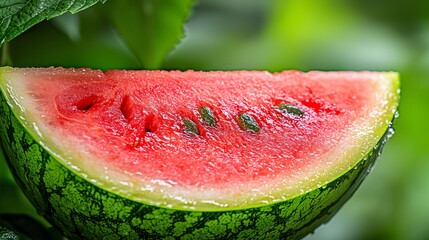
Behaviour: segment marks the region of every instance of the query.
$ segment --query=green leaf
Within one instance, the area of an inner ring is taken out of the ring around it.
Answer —
[[[144,68],[151,69],[156,69],[160,68],[165,57],[183,35],[183,25],[190,13],[193,0],[111,0],[106,6],[108,15],[116,29],[123,39],[130,50],[134,53],[141,63]]]
[[[93,5],[98,2],[105,2],[108,0],[2,0],[0,3],[0,45],[7,41],[11,40],[34,25],[44,20],[58,16],[67,12],[76,13]]]

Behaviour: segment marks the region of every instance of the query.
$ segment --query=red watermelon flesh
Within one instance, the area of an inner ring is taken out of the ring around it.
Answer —
[[[72,69],[53,68],[49,69],[27,69],[28,79],[25,74],[17,75],[10,84],[21,89],[20,93],[24,100],[17,104],[23,109],[29,109],[26,118],[43,145],[48,145],[58,158],[76,172],[102,187],[129,197],[153,204],[178,208],[199,208],[211,209],[258,205],[283,200],[326,184],[351,168],[365,156],[379,140],[388,127],[386,116],[391,116],[396,109],[389,73],[355,72],[312,72],[286,71],[274,74],[257,71],[208,72],[184,71],[127,71],[113,70],[105,72],[87,69]],[[259,132],[248,131],[240,127],[238,116],[243,113],[253,116],[259,126]],[[198,110],[205,105],[213,111],[217,121],[213,127],[204,122]],[[304,112],[301,117],[278,109],[281,103],[292,103]],[[187,118],[196,124],[199,134],[187,132],[183,122]],[[44,144],[48,135],[51,142]]]

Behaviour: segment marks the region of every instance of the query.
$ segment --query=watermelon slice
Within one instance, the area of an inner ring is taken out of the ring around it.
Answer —
[[[395,116],[399,99],[399,82],[397,73],[357,72],[312,72],[286,71],[274,74],[258,71],[205,72],[187,71],[129,71],[113,70],[105,72],[90,69],[38,68],[20,69],[5,67],[0,70],[1,103],[0,108],[0,136],[11,168],[20,186],[39,211],[69,238],[116,239],[197,239],[246,239],[299,238],[312,231],[327,219],[350,197],[380,153],[383,145],[392,133],[391,122]]]

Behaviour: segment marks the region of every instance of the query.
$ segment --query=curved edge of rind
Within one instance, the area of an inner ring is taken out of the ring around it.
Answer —
[[[387,139],[386,134],[375,148],[353,169],[327,185],[292,199],[265,206],[239,210],[209,212],[176,210],[147,205],[124,198],[102,189],[83,179],[68,169],[53,157],[30,135],[11,111],[5,100],[4,96],[0,94],[0,136],[10,168],[18,184],[38,211],[42,215],[52,224],[58,228],[70,239],[143,239],[289,239],[298,239],[312,232],[316,227],[329,220],[352,195],[360,184],[379,155]]]

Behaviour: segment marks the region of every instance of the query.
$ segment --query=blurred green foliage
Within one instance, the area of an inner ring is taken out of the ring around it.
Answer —
[[[107,8],[106,12],[113,25],[129,48],[137,58],[143,67],[147,69],[159,69],[165,56],[180,39],[183,32],[183,23],[186,19],[189,13],[193,0],[180,0],[182,1],[170,0],[157,1],[149,0],[124,0],[120,1],[112,1],[106,4]]]
[[[199,0],[195,5],[185,27],[186,36],[156,66],[165,69],[201,69],[205,70],[258,69],[277,71],[287,69],[312,70],[367,70],[400,72],[402,81],[402,96],[400,108],[400,115],[395,124],[396,134],[387,145],[375,168],[369,175],[355,195],[330,222],[316,230],[315,234],[305,239],[401,239],[408,240],[429,239],[429,229],[427,225],[429,218],[429,128],[426,123],[429,115],[429,56],[429,2],[417,0],[404,1],[396,0],[324,0],[268,0],[264,1],[252,0]],[[143,67],[139,58],[117,31],[107,23],[106,17],[99,12],[103,5],[98,5],[75,15],[68,14],[37,25],[9,43],[9,52],[14,66],[66,66],[99,68],[103,69],[116,68],[134,69]],[[1,162],[0,175],[1,193],[0,204],[0,211],[27,212],[33,211],[22,198]]]

